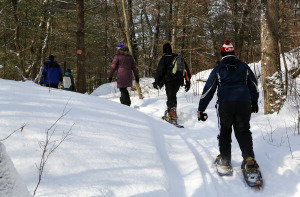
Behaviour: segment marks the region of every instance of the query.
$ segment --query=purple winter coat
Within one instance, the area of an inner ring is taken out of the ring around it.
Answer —
[[[109,74],[109,78],[112,78],[113,75],[116,70],[117,70],[117,88],[133,87],[132,86],[132,82],[133,78],[132,75],[132,71],[133,71],[135,76],[139,76],[139,72],[137,68],[134,60],[132,56],[130,55],[129,50],[127,46],[123,46],[122,48],[118,50],[118,52],[115,56],[112,62],[111,69]]]

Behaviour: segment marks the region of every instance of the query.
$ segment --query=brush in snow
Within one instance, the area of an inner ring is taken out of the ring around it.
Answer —
[[[218,155],[215,161],[215,163],[216,169],[219,175],[222,176],[231,176],[233,173],[233,171],[231,163],[227,161],[225,161],[221,159],[221,155]]]
[[[263,180],[259,166],[256,161],[252,158],[249,159],[253,161],[252,165],[249,165],[249,161],[247,166],[247,161],[248,159],[243,161],[241,167],[242,172],[244,177],[244,179],[248,186],[252,187],[256,187],[259,189],[261,188],[263,184]]]
[[[184,126],[177,123],[177,120],[171,120],[170,116],[169,116],[167,111],[165,111],[165,114],[162,118],[162,119],[175,126],[179,128],[184,128]]]

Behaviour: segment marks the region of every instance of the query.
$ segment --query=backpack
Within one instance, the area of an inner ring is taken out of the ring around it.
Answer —
[[[63,84],[64,88],[70,88],[71,86],[72,85],[70,76],[64,76],[63,79]]]
[[[184,78],[185,72],[185,62],[183,57],[181,56],[176,55],[173,60],[171,65],[169,67],[169,73],[170,77],[176,80],[182,80]]]

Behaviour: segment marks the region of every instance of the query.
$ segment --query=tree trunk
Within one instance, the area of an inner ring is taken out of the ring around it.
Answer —
[[[177,33],[177,28],[178,24],[177,26],[178,17],[179,1],[180,0],[175,0],[175,6],[174,15],[173,22],[172,37],[172,48],[174,52],[176,49]]]
[[[22,53],[23,53],[21,49],[20,36],[20,25],[18,15],[18,1],[16,0],[10,0],[12,1],[13,11],[15,26],[14,38],[15,50],[17,51],[15,51],[18,61],[19,65],[17,66],[21,69],[22,73],[25,73],[24,63],[22,57]]]
[[[46,20],[46,16],[41,16],[40,20],[41,20],[39,25],[40,29],[40,32],[39,39],[37,42],[37,47],[35,55],[34,61],[32,64],[32,70],[31,77],[36,76],[35,80],[33,81],[36,83],[38,83],[39,78],[43,69],[43,65],[45,52],[46,51],[50,35],[51,24],[51,20],[52,16],[51,12],[49,12],[49,17],[47,23]],[[48,3],[48,0],[44,0],[42,6],[47,3]],[[40,68],[38,74],[37,71],[38,69],[36,68]],[[44,38],[44,43],[43,41]]]
[[[132,54],[137,64],[138,64],[138,49],[137,45],[135,29],[133,20],[132,5],[132,0],[128,0],[128,22],[129,26],[130,38],[132,40],[130,40],[132,48],[132,52],[133,52]]]
[[[125,0],[122,0],[122,4],[124,17],[125,28],[125,32],[128,46],[131,54],[133,53],[132,48],[131,41],[130,43],[131,38],[130,40],[129,30],[129,26],[127,16],[125,2]],[[140,89],[139,82],[138,84],[135,79],[135,82],[135,83],[137,90],[140,99],[143,99],[143,96],[141,92],[141,87]],[[135,77],[133,73],[133,70],[132,72],[134,80],[135,78]]]
[[[283,101],[283,94],[284,96],[282,81],[282,76],[280,64],[280,58],[278,41],[279,41],[278,29],[279,15],[279,5],[278,0],[263,0],[263,6],[261,34],[261,43],[262,63],[261,61],[262,69],[262,81],[263,83],[265,114],[271,114],[275,112],[279,112]]]
[[[173,10],[173,0],[169,0],[169,9],[168,18],[167,33],[167,40],[170,41],[172,40],[172,26]]]
[[[77,32],[76,30],[77,38],[77,91],[81,93],[85,93],[86,91],[86,80],[85,61],[85,44],[84,37],[85,39],[84,20],[84,0],[76,0],[77,21]]]
[[[116,18],[117,21],[120,29],[125,39],[126,37],[126,35],[124,31],[122,30],[125,29],[122,23],[121,18],[117,5],[117,1],[115,0],[113,0],[114,6],[114,10]]]
[[[156,19],[156,23],[155,30],[153,34],[152,43],[150,54],[150,60],[148,72],[149,76],[151,76],[153,71],[153,65],[157,64],[156,63],[157,55],[156,49],[157,45],[157,41],[159,37],[160,29],[160,0],[157,0],[156,3],[156,13],[157,11]]]
[[[43,68],[43,64],[45,56],[46,50],[48,47],[48,42],[50,37],[51,25],[51,17],[52,19],[51,15],[48,19],[47,23],[46,34],[43,42],[43,46],[41,47],[41,51],[37,51],[38,55],[39,53],[41,54],[37,56],[39,57],[38,61],[40,61],[40,70],[34,81],[35,83],[39,83],[40,78],[42,74]]]

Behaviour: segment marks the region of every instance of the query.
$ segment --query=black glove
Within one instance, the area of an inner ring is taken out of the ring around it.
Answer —
[[[257,113],[259,109],[258,104],[257,102],[252,102],[252,113]]]
[[[200,121],[206,121],[208,117],[208,115],[206,113],[200,112],[200,119],[198,116],[198,121],[202,120]]]
[[[109,82],[112,82],[112,77],[109,77]]]
[[[139,82],[139,76],[135,76],[135,80],[138,84]]]
[[[191,82],[187,81],[185,87],[185,91],[188,92],[190,88],[190,83]]]
[[[152,84],[155,89],[158,89],[158,86],[156,82],[153,82]]]
[[[63,82],[63,76],[61,75],[59,75],[59,81],[62,82]]]

